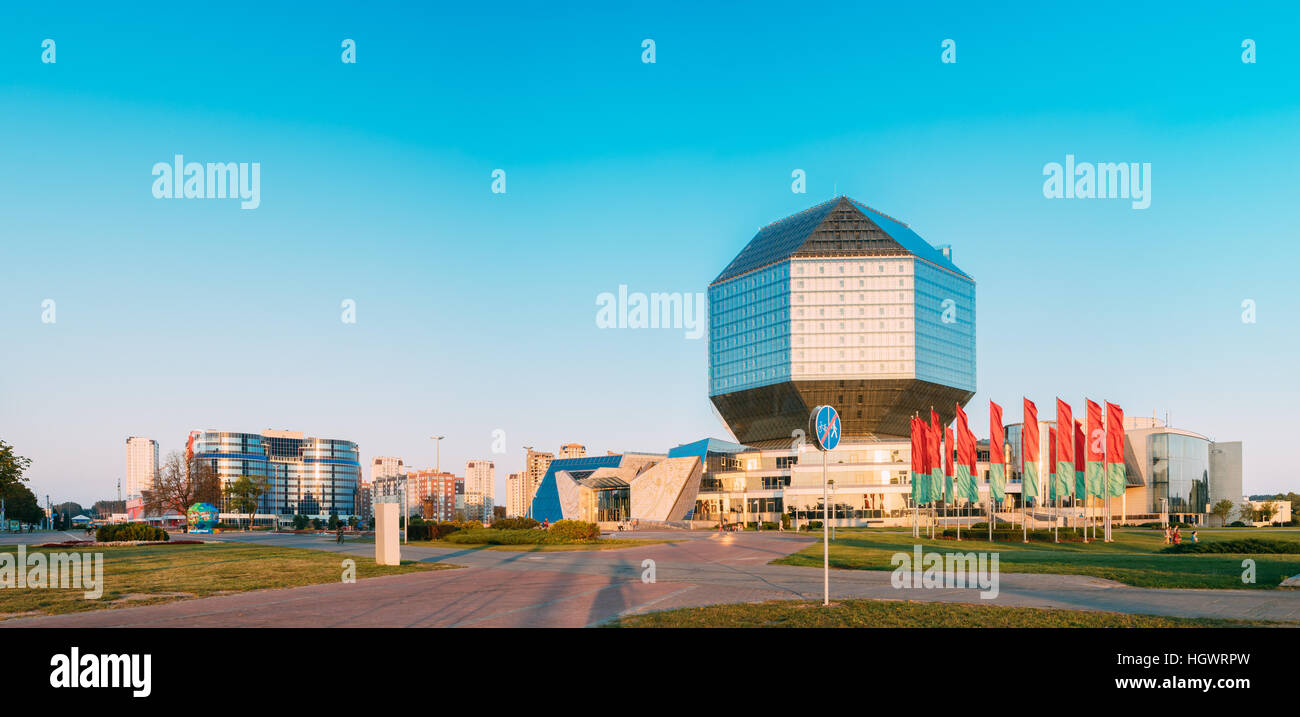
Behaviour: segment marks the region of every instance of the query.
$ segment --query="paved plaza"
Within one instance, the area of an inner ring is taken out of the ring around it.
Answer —
[[[807,536],[776,533],[726,533],[702,532],[636,533],[635,537],[672,539],[676,542],[599,551],[531,552],[403,546],[402,559],[455,564],[464,568],[274,590],[266,590],[146,606],[4,621],[0,627],[490,627],[585,627],[639,612],[725,603],[822,598],[821,569],[766,564],[772,560],[799,550],[815,541]],[[888,571],[832,570],[831,597],[978,603],[1008,606],[1081,609],[1170,616],[1300,620],[1300,590],[1204,590],[1136,588],[1088,576],[1001,573],[999,597],[982,601],[976,589],[894,589]],[[373,544],[336,544],[331,536],[236,534],[214,536],[217,540],[319,549],[372,560]],[[655,583],[643,583],[643,560],[654,560]],[[4,543],[19,542],[7,535]]]

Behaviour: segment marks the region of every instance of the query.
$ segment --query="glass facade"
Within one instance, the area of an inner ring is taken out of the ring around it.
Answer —
[[[915,272],[916,294],[916,355],[915,374],[918,379],[972,391],[976,388],[975,325],[975,283],[970,279],[937,267],[924,261],[917,261]]]
[[[782,262],[767,268],[730,279],[709,288],[710,320],[710,395],[756,387],[788,380],[790,367],[789,318],[789,262]]]
[[[1198,437],[1169,433],[1154,433],[1147,438],[1151,465],[1151,513],[1161,512],[1164,500],[1168,500],[1168,511],[1172,513],[1204,513],[1209,502],[1209,441]]]
[[[332,514],[348,516],[357,514],[356,495],[361,479],[358,445],[349,441],[303,437],[265,436],[257,434],[205,431],[197,435],[193,444],[194,459],[209,463],[224,486],[243,476],[266,479],[267,488],[259,503],[258,511],[282,515],[303,514],[323,517]],[[222,512],[234,512],[227,499],[223,498]]]
[[[597,521],[625,521],[630,515],[630,488],[623,487],[596,491]]]

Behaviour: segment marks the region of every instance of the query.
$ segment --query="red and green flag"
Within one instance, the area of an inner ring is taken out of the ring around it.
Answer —
[[[931,441],[929,455],[930,460],[929,464],[931,478],[930,483],[932,500],[944,500],[944,486],[942,450],[943,429],[937,412],[932,408],[930,414],[930,437]]]
[[[1074,458],[1075,496],[1086,501],[1087,493],[1085,470],[1085,439],[1083,426],[1080,420],[1075,419],[1073,432],[1074,438]]]
[[[990,493],[994,501],[1002,502],[1005,498],[1005,489],[1006,471],[1003,442],[1002,407],[990,400],[990,468]]]
[[[1021,438],[1022,478],[1022,500],[1037,499],[1039,494],[1039,455],[1040,437],[1036,405],[1026,397],[1023,401],[1023,420]]]
[[[1105,475],[1104,470],[1105,448],[1105,431],[1103,425],[1102,410],[1100,405],[1093,401],[1086,399],[1086,483],[1088,495],[1102,497],[1105,493]]]
[[[1056,468],[1058,467],[1058,434],[1057,427],[1051,426],[1049,429],[1049,459],[1048,463],[1049,471],[1049,497],[1052,501],[1056,501],[1058,497],[1058,485]]]
[[[1118,405],[1106,402],[1106,466],[1107,486],[1112,497],[1120,497],[1124,495],[1126,483],[1126,474],[1124,450],[1124,440],[1123,411]]]
[[[1060,498],[1069,497],[1072,492],[1074,467],[1073,454],[1074,439],[1073,432],[1073,420],[1070,406],[1058,398],[1056,402],[1056,450],[1055,469],[1058,486],[1056,496]]]
[[[911,459],[911,493],[914,504],[919,506],[922,502],[922,491],[921,476],[924,448],[921,435],[919,418],[912,416],[910,423]]]
[[[967,417],[960,405],[956,405],[957,421],[957,436],[956,485],[957,495],[966,499],[973,503],[978,503],[978,493],[975,481],[975,442],[973,433],[970,431]]]
[[[950,503],[954,500],[955,496],[954,479],[954,453],[955,449],[954,430],[948,426],[945,430],[944,459],[945,483],[945,500]]]

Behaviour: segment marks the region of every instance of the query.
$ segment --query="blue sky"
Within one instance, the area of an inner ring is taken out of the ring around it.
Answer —
[[[1300,489],[1289,470],[1296,389],[1300,75],[1297,12],[1283,3],[1188,4],[1175,13],[1105,2],[1081,14],[1031,3],[1001,9],[746,3],[712,10],[685,3],[629,8],[499,3],[486,8],[339,2],[304,11],[267,3],[225,3],[209,8],[140,3],[123,8],[73,4],[8,9],[0,26],[0,336],[0,436],[35,461],[30,475],[37,493],[84,502],[113,497],[128,435],[147,435],[176,451],[191,428],[256,431],[272,426],[358,441],[364,456],[401,455],[409,465],[433,464],[432,433],[444,434],[442,466],[461,472],[466,459],[496,460],[499,502],[527,444],[550,450],[574,440],[593,450],[657,450],[725,431],[706,399],[707,344],[672,330],[598,330],[595,297],[608,290],[701,292],[760,226],[843,192],[909,224],[933,244],[952,244],[956,262],[978,280],[978,393],[967,412],[983,427],[990,396],[1017,420],[1019,397],[1116,400],[1131,414],[1169,413],[1174,424],[1223,440],[1244,439],[1246,492]],[[181,153],[190,161],[261,163],[261,207],[246,211],[230,200],[155,200],[150,167]],[[1083,161],[1152,163],[1152,207],[1134,211],[1125,200],[1045,200],[1042,167],[1069,154]],[[357,324],[340,322],[341,300],[357,301]],[[342,39],[357,41],[357,64],[340,62]],[[807,194],[790,192],[793,169],[807,171]],[[40,62],[42,39],[56,40],[57,63]],[[940,63],[942,40],[957,42],[957,63]],[[489,191],[495,168],[507,170],[507,193]],[[57,301],[57,324],[40,322],[45,298]],[[643,38],[656,40],[656,64],[641,63]],[[1257,302],[1257,324],[1241,322],[1243,299]],[[1258,62],[1242,63],[1242,39],[1255,40]],[[496,429],[506,431],[506,454],[491,453]]]

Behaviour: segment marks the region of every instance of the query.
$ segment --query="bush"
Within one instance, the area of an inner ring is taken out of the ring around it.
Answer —
[[[808,531],[819,530],[823,529],[822,521],[811,521],[804,525],[803,529]]]
[[[1167,553],[1190,554],[1300,554],[1300,542],[1257,538],[1247,538],[1209,542],[1186,542],[1166,547],[1160,552]]]
[[[122,523],[101,525],[96,532],[96,541],[101,542],[128,541],[169,541],[169,534],[161,528],[142,523]]]
[[[1234,521],[1227,527],[1248,527],[1247,524],[1241,521]]]
[[[540,522],[531,518],[523,517],[517,518],[502,518],[498,519],[491,524],[491,529],[506,530],[534,529],[540,526]]]
[[[585,542],[598,540],[600,536],[599,526],[595,523],[572,520],[560,520],[550,526],[549,533],[554,537],[564,541],[575,542]]]
[[[548,532],[526,529],[505,530],[480,527],[476,529],[462,530],[458,531],[447,538],[448,542],[459,544],[523,545],[561,543],[570,541],[558,540]]]
[[[1024,529],[1010,529],[1003,528],[993,530],[993,541],[1016,542],[1024,541],[1026,535]],[[1057,533],[1051,528],[1046,529],[1036,529],[1028,531],[1028,539],[1033,542],[1054,542]],[[963,539],[979,540],[988,538],[988,530],[986,522],[983,529],[972,529],[962,528]],[[1071,528],[1060,528],[1058,537],[1063,541],[1083,540],[1083,532]],[[956,529],[943,529],[942,537],[955,539],[957,535]]]
[[[459,531],[465,530],[482,529],[481,523],[473,522],[442,522],[422,521],[418,523],[413,520],[407,527],[407,534],[408,540],[442,540]]]

